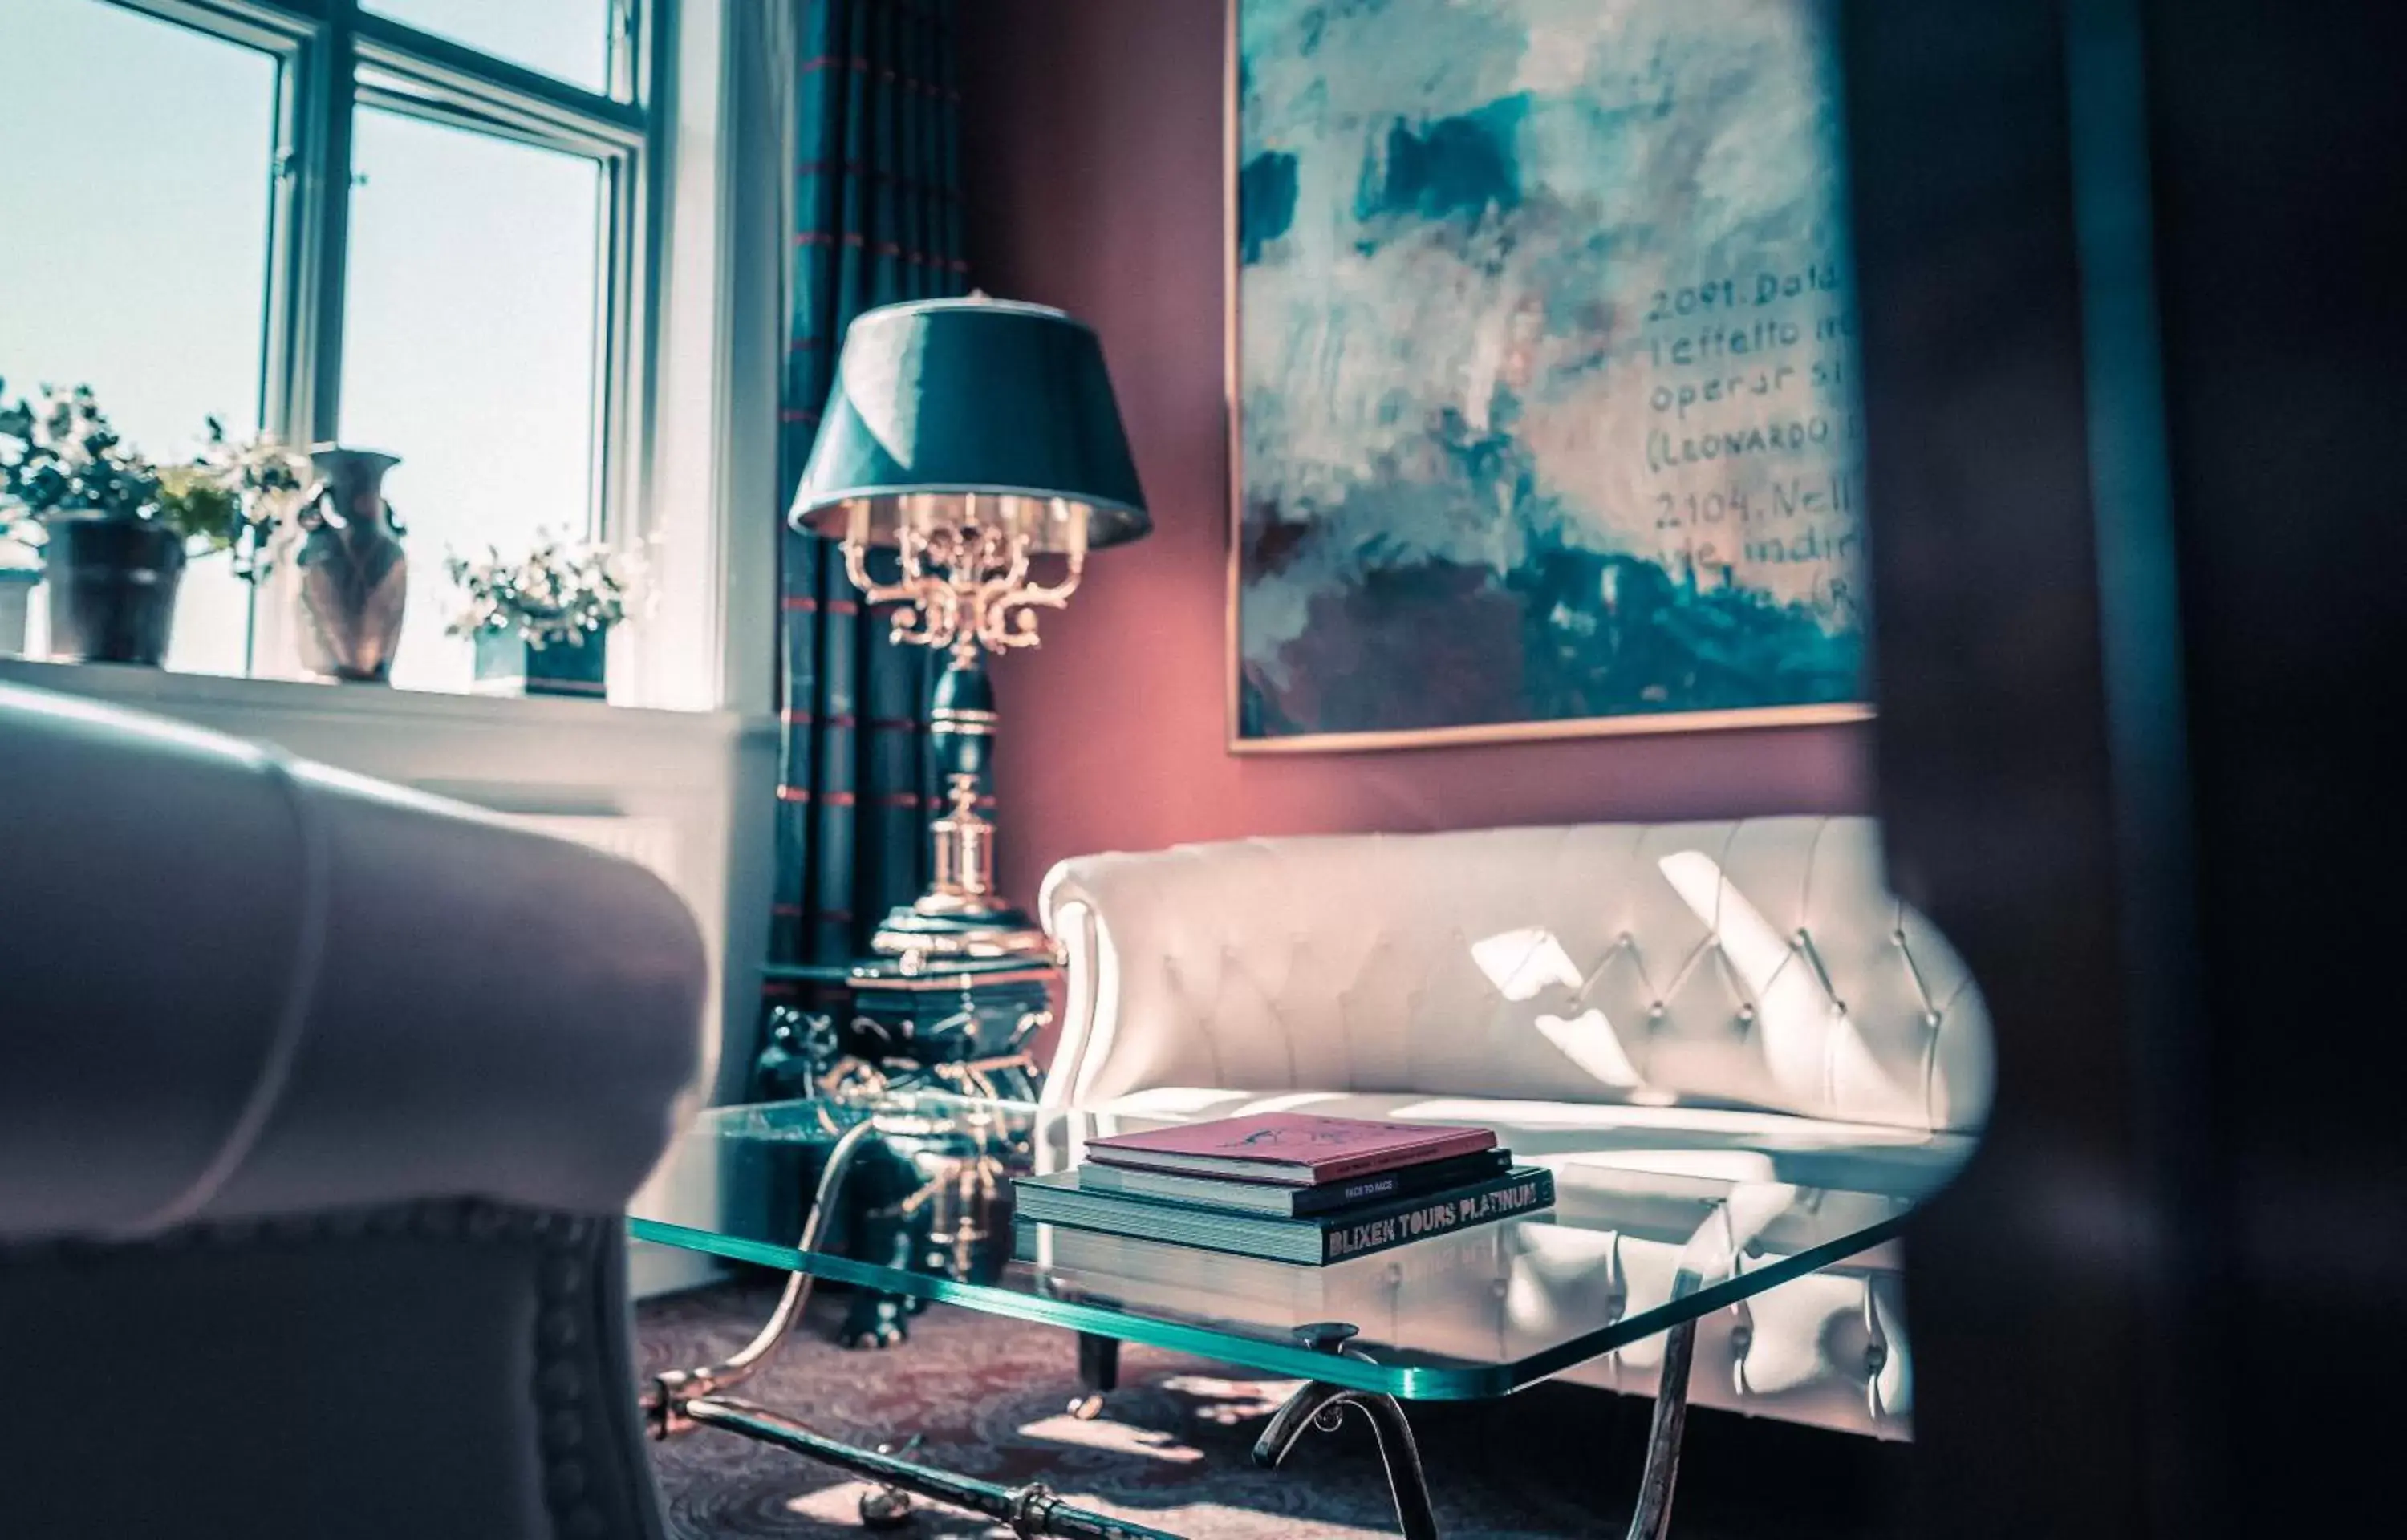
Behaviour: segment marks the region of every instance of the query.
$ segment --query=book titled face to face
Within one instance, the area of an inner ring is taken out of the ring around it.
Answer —
[[[1102,1162],[1169,1170],[1204,1172],[1280,1183],[1311,1184],[1463,1154],[1492,1147],[1496,1141],[1492,1129],[1271,1111],[1088,1140],[1090,1158]]]

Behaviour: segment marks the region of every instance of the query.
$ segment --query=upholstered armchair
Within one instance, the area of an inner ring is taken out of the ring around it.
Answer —
[[[1739,822],[1504,829],[1429,835],[1260,840],[1074,859],[1054,869],[1042,895],[1043,918],[1069,955],[1065,1024],[1045,1093],[1054,1102],[1140,1115],[1198,1117],[1297,1106],[1344,1115],[1492,1123],[1517,1153],[1553,1167],[1564,1218],[1617,1226],[1604,1279],[1563,1279],[1562,1287],[1625,1289],[1632,1309],[1668,1295],[1685,1235],[1653,1234],[1595,1208],[1596,1173],[1608,1166],[1878,1193],[1919,1188],[1960,1160],[1976,1136],[1990,1096],[1990,1029],[1979,992],[1945,940],[1884,883],[1876,826],[1863,818],[1771,818]],[[1912,1379],[1894,1249],[1882,1249],[1716,1314],[1701,1333],[1689,1392],[1696,1403],[1895,1438],[1908,1432]],[[1659,1336],[1575,1369],[1567,1378],[1647,1394],[1656,1384]]]
[[[660,1526],[627,1360],[621,1209],[669,1137],[675,1103],[695,1071],[705,963],[694,924],[677,897],[641,868],[467,810],[152,718],[0,685],[0,1534],[291,1540],[657,1536]]]

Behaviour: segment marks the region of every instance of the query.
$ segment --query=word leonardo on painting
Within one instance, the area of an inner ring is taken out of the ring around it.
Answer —
[[[1829,721],[1860,716],[1866,616],[1856,331],[1830,0],[1236,0],[1231,65],[1232,738],[1238,750],[1382,747],[1473,739]]]

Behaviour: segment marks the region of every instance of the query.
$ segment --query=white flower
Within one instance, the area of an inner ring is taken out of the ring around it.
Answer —
[[[594,543],[569,544],[539,533],[532,550],[513,561],[490,545],[482,561],[447,553],[447,570],[464,600],[447,630],[457,637],[487,631],[517,633],[535,649],[557,643],[576,644],[625,620],[632,605],[641,563],[613,547]]]

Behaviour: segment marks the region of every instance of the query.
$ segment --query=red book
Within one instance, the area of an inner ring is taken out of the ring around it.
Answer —
[[[1296,1186],[1311,1186],[1474,1152],[1495,1146],[1495,1132],[1484,1128],[1274,1112],[1204,1122],[1088,1140],[1089,1158],[1102,1164]]]

